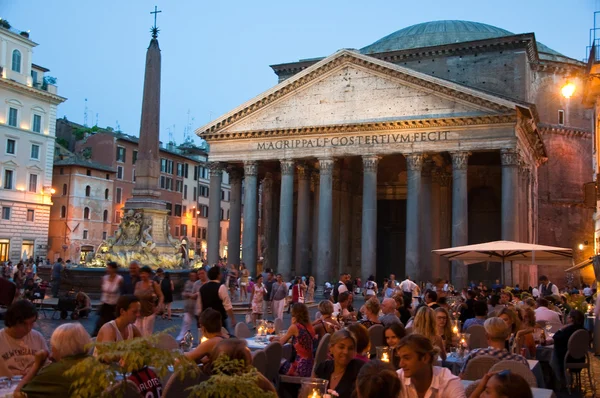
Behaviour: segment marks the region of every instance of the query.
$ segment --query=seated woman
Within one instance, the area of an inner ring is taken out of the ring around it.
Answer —
[[[584,328],[584,314],[580,311],[576,310],[572,310],[567,317],[567,324],[556,332],[552,338],[542,342],[545,345],[554,345],[554,356],[553,361],[555,361],[558,366],[560,376],[563,378],[564,372],[564,361],[567,351],[568,342],[573,333]],[[573,362],[577,362],[574,359]]]
[[[403,326],[397,323],[395,324],[391,324],[385,328],[384,332],[385,340],[387,346],[393,349],[392,364],[395,369],[399,369],[399,358],[397,357],[395,347],[399,344],[400,340],[406,336],[406,332]]]
[[[533,394],[531,388],[525,379],[518,374],[507,371],[503,371],[498,373],[488,373],[481,379],[476,389],[471,394],[469,398],[489,397],[492,398],[533,398]]]
[[[245,366],[245,370],[252,367],[252,356],[250,350],[248,349],[246,341],[234,338],[229,339],[223,339],[217,343],[210,354],[211,361],[206,368],[209,373],[215,373],[210,364],[222,356],[226,356],[231,360],[241,361]],[[272,384],[262,374],[258,373],[256,384],[265,392],[271,392],[276,393],[276,390]],[[223,375],[227,371],[222,369],[221,374]],[[230,376],[235,376],[235,374],[225,374]],[[225,381],[222,377],[220,381]]]
[[[72,313],[70,318],[74,320],[82,318],[87,318],[92,309],[91,301],[88,295],[81,291],[76,294],[75,299],[75,309]]]
[[[92,342],[89,335],[80,323],[69,323],[58,326],[54,331],[49,342],[52,348],[52,358],[54,362],[47,366],[42,368],[48,355],[47,351],[41,351],[36,354],[35,364],[27,375],[21,380],[14,393],[14,397],[18,398],[23,397],[32,398],[41,397],[50,398],[54,397],[59,398],[68,397],[72,380],[64,375],[66,371],[87,357],[88,350],[86,346]]]
[[[221,331],[222,323],[221,314],[217,311],[211,308],[207,308],[200,314],[198,322],[200,326],[203,338],[207,339],[199,345],[193,350],[183,355],[199,364],[209,362],[211,353],[217,344],[221,342],[224,338]]]
[[[413,333],[424,336],[430,340],[434,346],[439,349],[439,354],[442,360],[446,360],[446,354],[444,342],[437,332],[436,319],[433,310],[427,306],[422,306],[417,312],[414,319],[413,326]]]
[[[402,322],[405,327],[412,316],[410,309],[410,302],[405,302],[402,293],[397,293],[392,297],[396,302],[396,314]]]
[[[295,358],[293,362],[286,361],[280,370],[280,373],[290,376],[310,377],[314,362],[313,350],[316,346],[316,334],[310,322],[308,309],[305,304],[297,303],[292,306],[291,314],[292,316],[292,322],[285,336],[280,339],[276,338],[272,340],[279,341],[282,345],[287,343],[291,338],[292,344],[296,352]]]
[[[360,323],[368,329],[369,328],[374,325],[383,325],[379,320],[380,304],[376,298],[372,298],[365,302],[364,306],[365,312],[364,311],[365,318],[361,319]]]
[[[352,333],[353,333],[356,338],[356,353],[355,358],[362,360],[364,362],[369,362],[370,340],[369,333],[365,326],[359,323],[350,324],[346,329]]]
[[[0,330],[0,377],[25,376],[34,364],[36,353],[40,351],[48,352],[48,347],[44,338],[39,332],[32,329],[37,319],[37,311],[35,306],[31,301],[25,300],[18,300],[9,306],[4,316],[4,320],[5,328]]]
[[[536,346],[533,333],[536,323],[535,311],[527,306],[524,306],[519,310],[522,315],[523,321],[521,324],[522,328],[517,333],[515,337],[515,342],[517,350],[520,353],[523,348],[525,349],[527,358],[535,358],[536,354]]]
[[[506,341],[505,346],[508,351],[511,351],[514,344],[517,332],[521,329],[521,321],[517,313],[513,309],[509,308],[503,308],[497,316],[503,320],[509,328],[510,333]]]
[[[341,325],[336,320],[332,318],[333,310],[333,305],[330,300],[324,300],[319,303],[318,309],[321,314],[320,318],[312,323],[316,334],[318,335],[319,341],[326,333],[332,334],[336,331],[341,329]]]
[[[392,366],[388,363],[383,362],[379,360],[375,360],[365,364],[361,369],[358,375],[356,383],[356,392],[357,398],[369,398],[392,397],[398,397],[402,386]]]
[[[140,314],[141,308],[140,300],[135,295],[123,295],[119,297],[116,306],[116,319],[106,323],[100,328],[96,340],[97,343],[130,340],[136,337],[141,337],[141,333],[134,324],[137,318]]]
[[[455,335],[452,332],[451,319],[448,310],[442,307],[438,307],[435,311],[436,326],[437,334],[441,337],[444,344],[445,351],[448,351],[455,343],[453,340]]]
[[[359,372],[364,362],[355,358],[356,352],[356,337],[349,331],[344,329],[334,333],[331,338],[329,346],[331,355],[334,359],[325,361],[318,365],[314,371],[312,377],[324,379],[329,381],[328,389],[335,390],[339,398],[351,398],[355,389],[355,382]]]
[[[433,366],[438,352],[438,349],[432,345],[431,340],[422,335],[412,334],[402,339],[397,348],[397,354],[400,359],[400,365],[401,369],[396,372],[403,388],[400,394],[400,398],[419,397],[456,398],[466,398],[465,391],[460,379],[451,373],[449,369],[441,367]]]

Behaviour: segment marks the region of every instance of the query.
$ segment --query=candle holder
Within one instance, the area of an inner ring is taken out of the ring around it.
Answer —
[[[392,350],[390,347],[384,346],[378,346],[377,348],[376,346],[376,351],[377,359],[381,360],[383,362],[390,363],[392,358]]]
[[[451,320],[452,333],[456,335],[459,335],[461,331],[461,324],[460,320]]]
[[[459,338],[458,349],[461,356],[464,356],[465,353],[469,351],[470,335],[469,333],[461,333],[460,335],[459,333]]]
[[[301,385],[300,392],[298,396],[300,398],[323,398],[327,391],[328,380],[321,379],[315,378],[306,378],[301,381]]]

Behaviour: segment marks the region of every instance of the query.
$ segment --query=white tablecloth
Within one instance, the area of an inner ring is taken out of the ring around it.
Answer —
[[[531,388],[533,394],[533,398],[556,398],[556,396],[553,390],[538,388]],[[462,385],[466,388],[475,381],[472,381],[462,380]]]
[[[267,338],[267,340],[263,340],[257,341],[255,337],[251,337],[245,339],[247,342],[248,348],[251,350],[258,350],[266,348],[267,346],[270,342]]]
[[[13,396],[13,392],[16,388],[18,383],[14,383],[10,388],[0,388],[0,398],[12,398]]]

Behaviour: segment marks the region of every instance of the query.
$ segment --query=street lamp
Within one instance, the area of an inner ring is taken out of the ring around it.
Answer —
[[[561,88],[561,92],[563,96],[564,97],[568,99],[573,95],[576,89],[576,85],[574,83],[570,82],[567,80],[566,84]]]

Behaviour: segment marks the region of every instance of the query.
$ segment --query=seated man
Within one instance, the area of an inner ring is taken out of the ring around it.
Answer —
[[[91,305],[91,301],[88,295],[81,291],[76,294],[75,299],[75,310],[71,313],[71,318],[75,320],[81,318],[87,318],[92,309]]]
[[[467,365],[470,360],[478,356],[489,355],[499,359],[500,360],[512,360],[520,362],[528,366],[528,362],[523,356],[511,353],[505,349],[505,342],[510,333],[510,329],[501,318],[494,317],[486,320],[484,324],[489,347],[476,349],[472,350],[466,357],[459,376],[462,378]]]
[[[481,325],[483,326],[487,316],[487,310],[488,310],[486,302],[482,301],[476,301],[473,305],[473,309],[474,311],[475,317],[466,320],[463,326],[463,332],[466,332],[469,327],[473,325]]]
[[[221,316],[219,312],[210,308],[206,308],[200,315],[198,324],[200,324],[203,338],[202,336],[201,344],[192,351],[183,354],[188,358],[198,363],[207,363],[211,360],[210,355],[213,349],[224,337],[221,330],[222,324]]]
[[[393,323],[402,324],[400,320],[396,314],[396,301],[392,298],[385,298],[382,302],[381,307],[381,311],[383,314],[379,319],[382,324],[386,327]]]
[[[334,316],[340,316],[346,320],[356,320],[354,313],[350,311],[349,307],[351,302],[350,303],[350,298],[351,294],[346,291],[339,294],[338,298],[338,302],[333,305],[333,312]]]
[[[136,337],[141,337],[141,333],[134,324],[141,311],[141,305],[139,299],[133,295],[123,295],[119,297],[116,306],[116,312],[117,318],[103,325],[100,329],[97,336],[96,342],[110,342],[126,340],[130,340]]]
[[[553,311],[549,308],[549,303],[547,299],[543,298],[538,298],[536,303],[537,309],[536,307],[535,313],[536,321],[544,321],[554,323],[562,323],[559,315],[557,312]]]
[[[568,342],[570,338],[575,332],[584,328],[584,314],[577,310],[572,310],[567,317],[567,324],[555,333],[552,339],[547,340],[542,343],[545,345],[554,345],[556,361],[559,367],[561,379],[564,376],[564,361],[567,351]],[[571,359],[572,362],[579,362],[579,361]]]
[[[38,331],[32,329],[37,319],[37,311],[33,303],[27,300],[18,300],[8,307],[4,318],[5,327],[0,332],[0,377],[25,376],[34,364],[36,353],[40,351],[48,351],[48,347],[44,338]]]

